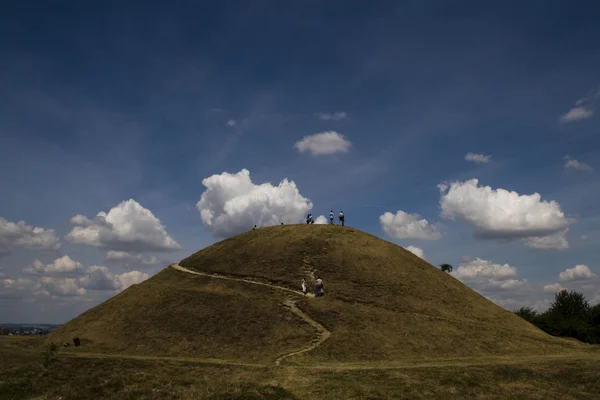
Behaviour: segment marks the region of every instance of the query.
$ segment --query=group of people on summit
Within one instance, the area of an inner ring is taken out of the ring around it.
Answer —
[[[309,224],[314,224],[314,220],[312,215],[313,214],[309,213],[306,218],[306,223]],[[333,210],[331,210],[329,216],[329,222],[330,224],[334,224],[335,216]],[[339,221],[342,226],[344,226],[344,215],[343,211],[341,211],[338,216]]]

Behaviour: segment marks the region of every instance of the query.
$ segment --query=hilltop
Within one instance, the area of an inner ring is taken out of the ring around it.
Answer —
[[[46,340],[65,341],[78,334],[87,350],[137,355],[182,356],[245,362],[274,362],[279,359],[283,363],[388,361],[406,359],[440,357],[469,357],[503,355],[548,354],[582,348],[580,343],[552,337],[508,311],[494,304],[459,281],[399,246],[350,227],[323,225],[287,225],[258,229],[221,241],[182,260],[176,268],[168,267],[148,280],[132,287],[88,311],[54,331]],[[299,292],[302,277],[310,283],[317,277],[324,279],[326,296],[318,298],[302,296]]]

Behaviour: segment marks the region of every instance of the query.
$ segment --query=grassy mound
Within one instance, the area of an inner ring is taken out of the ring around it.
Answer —
[[[135,286],[83,314],[55,331],[48,340],[66,339],[78,334],[84,341],[84,346],[98,350],[133,354],[180,355],[211,358],[267,361],[302,348],[315,340],[316,330],[281,304],[287,298],[296,299],[298,308],[331,332],[331,337],[314,350],[287,359],[285,363],[386,361],[427,357],[466,357],[496,355],[546,354],[582,348],[582,344],[552,337],[473,291],[459,281],[397,245],[348,227],[321,225],[290,225],[270,227],[248,232],[212,245],[181,261],[180,266],[195,271],[257,281],[297,290],[304,277],[311,287],[315,278],[322,277],[327,295],[319,298],[307,298],[273,288],[244,282],[197,276],[168,268],[145,282]]]

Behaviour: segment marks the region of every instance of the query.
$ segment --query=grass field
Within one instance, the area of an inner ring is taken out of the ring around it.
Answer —
[[[496,305],[455,279],[401,247],[349,227],[296,225],[265,228],[238,235],[202,250],[76,317],[44,338],[0,338],[0,399],[308,399],[418,399],[423,398],[456,399],[597,399],[600,392],[600,349],[596,346],[550,336],[514,314]],[[326,296],[309,298],[298,291],[302,278],[311,283],[318,276],[325,280]],[[75,335],[81,338],[81,347],[60,348],[54,357],[44,353],[50,343],[70,342]]]
[[[600,351],[594,347],[585,353],[544,356],[458,359],[439,359],[386,363],[379,362],[356,364],[317,364],[313,366],[233,365],[213,363],[198,359],[97,354],[58,351],[55,362],[44,368],[43,348],[31,348],[28,339],[2,337],[0,341],[0,399],[261,399],[305,399],[317,397],[321,399],[465,399],[597,399],[600,392]]]

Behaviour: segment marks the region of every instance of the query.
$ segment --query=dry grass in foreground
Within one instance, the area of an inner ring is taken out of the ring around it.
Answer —
[[[376,369],[345,369],[342,364],[336,368],[278,367],[273,366],[247,367],[224,365],[212,365],[190,362],[146,359],[77,357],[58,351],[56,360],[44,368],[44,356],[39,348],[28,348],[27,342],[17,343],[14,339],[1,338],[0,346],[0,399],[254,399],[301,399],[317,397],[321,399],[480,399],[596,399],[600,389],[600,353],[595,351],[586,355],[563,355],[544,360],[529,358],[522,362],[515,358],[498,363],[481,359],[481,364],[461,366],[457,360],[448,363],[438,360],[430,367],[398,366],[384,370],[379,362]]]

